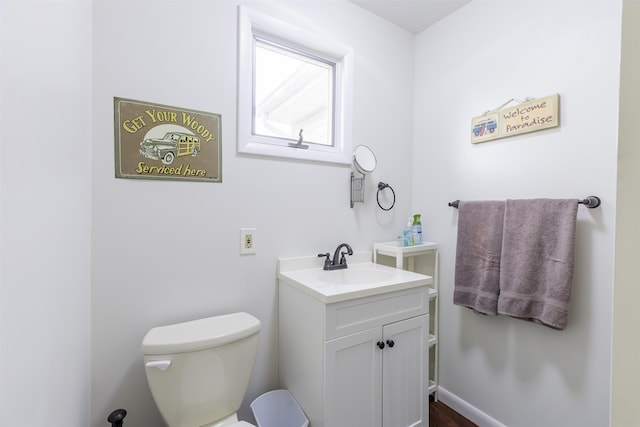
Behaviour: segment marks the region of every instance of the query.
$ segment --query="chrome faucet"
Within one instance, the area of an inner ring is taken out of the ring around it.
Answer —
[[[318,257],[326,257],[323,269],[326,270],[331,270],[344,269],[348,268],[346,260],[345,255],[353,255],[353,251],[350,245],[346,243],[341,243],[336,249],[333,256],[333,260],[330,259],[330,253],[324,253],[318,254]],[[341,252],[342,247],[348,251],[344,252]]]

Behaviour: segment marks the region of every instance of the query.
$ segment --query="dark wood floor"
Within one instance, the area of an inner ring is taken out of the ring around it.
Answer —
[[[431,402],[429,408],[429,427],[478,427],[478,426],[439,401],[435,402]]]

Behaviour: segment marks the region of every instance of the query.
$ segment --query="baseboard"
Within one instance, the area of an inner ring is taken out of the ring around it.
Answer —
[[[454,394],[439,386],[438,389],[438,400],[451,408],[479,426],[480,427],[506,427],[506,426]]]

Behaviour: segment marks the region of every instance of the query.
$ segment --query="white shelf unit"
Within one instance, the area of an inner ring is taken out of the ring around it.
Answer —
[[[397,242],[374,243],[373,262],[428,275],[433,277],[433,283],[429,288],[429,311],[430,315],[429,336],[429,348],[430,352],[429,363],[429,395],[432,395],[434,400],[438,401],[438,304],[439,278],[438,269],[439,263],[437,243],[429,242],[414,246],[404,247]]]

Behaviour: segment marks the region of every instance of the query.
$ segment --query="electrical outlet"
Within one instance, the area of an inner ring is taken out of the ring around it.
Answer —
[[[247,254],[256,254],[256,228],[240,228],[240,255]]]

